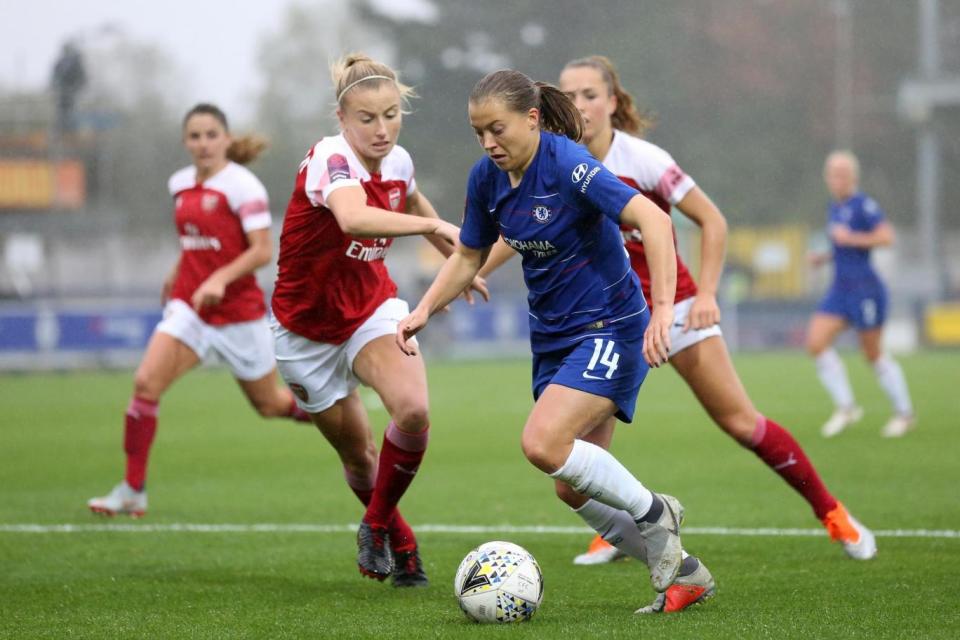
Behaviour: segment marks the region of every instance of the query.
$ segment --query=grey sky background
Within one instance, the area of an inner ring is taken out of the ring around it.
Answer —
[[[251,99],[260,83],[255,64],[258,40],[261,34],[278,29],[289,0],[0,0],[0,84],[8,88],[28,90],[44,87],[48,83],[51,69],[62,44],[70,36],[85,35],[95,40],[98,27],[108,23],[116,25],[133,38],[158,45],[174,60],[189,83],[184,103],[205,100],[216,102],[242,120],[252,116]]]
[[[253,117],[253,100],[261,81],[256,64],[260,37],[280,28],[286,9],[296,0],[0,0],[0,86],[10,89],[32,90],[46,86],[61,46],[66,39],[79,36],[95,44],[103,25],[115,25],[134,40],[158,45],[177,65],[189,84],[183,102],[211,101],[219,105],[241,122]],[[434,21],[438,11],[431,0],[373,0],[372,6],[405,20]],[[301,4],[323,11],[323,5],[351,0],[299,0]]]

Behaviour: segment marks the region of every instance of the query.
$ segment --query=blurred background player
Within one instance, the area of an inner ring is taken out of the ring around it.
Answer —
[[[169,180],[169,190],[174,199],[174,218],[181,246],[181,255],[162,286],[163,318],[153,333],[134,378],[134,393],[125,415],[124,449],[127,457],[126,478],[105,496],[87,501],[92,512],[109,515],[126,514],[140,518],[147,510],[145,479],[149,454],[156,431],[159,399],[175,381],[203,360],[220,359],[229,366],[240,387],[257,412],[264,417],[289,417],[304,421],[309,419],[296,405],[291,391],[277,385],[272,335],[265,318],[264,296],[254,277],[255,270],[269,263],[272,255],[271,222],[267,193],[259,179],[242,165],[253,161],[267,144],[257,136],[231,138],[224,113],[212,104],[197,104],[183,119],[183,142],[194,163],[174,173]]]
[[[869,261],[873,247],[892,245],[895,232],[874,200],[859,190],[859,161],[850,151],[836,151],[828,155],[824,168],[824,179],[831,198],[828,210],[828,233],[833,247],[831,253],[811,255],[811,264],[820,265],[832,260],[834,264],[833,282],[810,321],[806,347],[815,360],[819,379],[833,400],[835,411],[821,429],[825,438],[834,436],[862,418],[863,410],[856,404],[844,364],[832,346],[837,336],[851,325],[857,330],[861,349],[872,366],[881,386],[893,405],[894,414],[880,432],[886,437],[901,437],[916,423],[909,391],[900,365],[882,349],[882,337],[887,308],[887,290]]]
[[[502,70],[488,74],[475,85],[469,100],[469,121],[486,155],[471,170],[460,242],[415,310],[401,322],[396,341],[404,352],[416,357],[416,344],[410,339],[478,273],[490,249],[501,236],[520,253],[527,286],[535,404],[522,431],[521,446],[529,462],[558,481],[558,494],[598,531],[608,532],[649,566],[653,588],[662,593],[673,583],[683,563],[679,532],[684,510],[675,498],[650,492],[604,447],[613,416],[631,422],[638,392],[649,366],[660,366],[668,357],[676,273],[670,221],[655,205],[604,168],[578,144],[584,125],[573,103],[554,86],[535,82],[518,71]],[[648,244],[652,296],[658,302],[651,315],[622,246],[618,224],[641,229]]]
[[[277,359],[281,375],[295,394],[300,405],[339,454],[348,485],[367,508],[358,531],[358,564],[361,574],[380,580],[392,575],[397,587],[427,584],[415,536],[396,508],[418,469],[427,446],[429,422],[426,373],[422,357],[406,358],[393,345],[398,321],[409,312],[383,262],[395,236],[423,235],[445,256],[450,254],[459,229],[439,218],[429,200],[417,189],[411,156],[397,144],[406,98],[412,94],[390,67],[361,54],[351,54],[336,62],[331,69],[341,133],[317,141],[300,165],[286,214],[280,242],[279,271],[272,302]],[[391,418],[385,431],[379,457],[366,410],[356,389],[360,382],[377,392]],[[481,280],[473,284],[486,297]]]

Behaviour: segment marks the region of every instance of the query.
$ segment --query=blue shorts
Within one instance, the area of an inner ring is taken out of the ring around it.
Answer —
[[[816,311],[842,317],[851,325],[860,330],[865,330],[880,327],[884,324],[887,311],[887,295],[885,287],[879,283],[866,287],[848,288],[834,284],[829,290],[818,306]]]
[[[638,391],[649,369],[642,355],[643,335],[635,330],[620,332],[605,330],[602,334],[585,336],[569,348],[533,355],[533,394],[536,401],[549,384],[556,384],[611,399],[617,407],[616,417],[625,423],[630,423],[634,414]]]

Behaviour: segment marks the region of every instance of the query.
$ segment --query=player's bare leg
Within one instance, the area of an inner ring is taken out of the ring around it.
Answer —
[[[159,400],[163,394],[176,380],[198,364],[199,358],[193,350],[181,341],[165,333],[157,331],[153,334],[134,377],[133,396],[125,412],[124,449],[126,456],[126,478],[105,496],[93,498],[88,501],[88,507],[95,513],[111,516],[124,513],[138,518],[146,514],[147,498],[145,488],[146,473],[150,450],[157,429],[157,409]]]
[[[376,391],[392,419],[385,432],[378,465],[375,487],[361,526],[369,527],[373,535],[388,526],[400,500],[416,475],[427,447],[429,430],[428,396],[425,366],[421,355],[407,356],[397,349],[392,335],[379,337],[362,348],[353,362],[354,373],[363,383]],[[407,540],[391,540],[394,582],[398,586],[417,586],[427,584],[415,538],[411,531]]]
[[[848,327],[845,317],[819,312],[814,314],[808,326],[807,339],[807,351],[815,359],[818,377],[834,403],[834,412],[821,428],[821,432],[824,437],[833,437],[862,418],[863,410],[856,404],[845,366],[837,353],[832,347],[837,336]]]
[[[628,557],[628,555],[613,545],[604,540],[598,531],[591,541],[586,552],[576,556],[573,562],[577,565],[585,565],[604,564]],[[611,417],[591,431],[583,435],[582,439],[608,450],[611,444],[616,424],[616,417]],[[589,499],[578,493],[567,484],[558,480],[554,482],[557,496],[575,511],[579,510]]]
[[[590,547],[611,549],[617,555],[600,560],[594,559],[590,551],[575,558],[575,564],[599,564],[621,558],[633,557],[647,564],[646,542],[632,518],[624,511],[615,509],[591,499],[577,492],[568,484],[557,481],[555,487],[558,496],[576,512],[586,523],[598,532]],[[637,613],[679,612],[694,604],[702,602],[716,593],[716,587],[712,576],[701,560],[683,551],[683,559],[676,580],[648,606],[638,609]],[[617,420],[612,417],[580,438],[609,450]],[[601,534],[616,542],[616,547],[605,540]],[[585,556],[590,557],[590,561],[576,561]]]
[[[237,380],[239,386],[258,414],[264,417],[288,417],[300,422],[311,422],[310,416],[297,406],[292,392],[288,388],[279,385],[276,367],[266,375],[256,380]]]
[[[682,505],[672,496],[654,494],[644,487],[618,460],[603,448],[580,438],[608,420],[616,412],[616,407],[610,399],[560,385],[549,384],[536,403],[524,428],[521,443],[525,455],[535,466],[600,504],[629,514],[644,540],[647,564],[651,574],[651,582],[656,591],[665,591],[677,575],[682,560],[679,527],[683,517]]]
[[[801,446],[789,431],[757,411],[742,385],[721,336],[713,336],[674,355],[670,360],[715,423],[744,447],[751,450],[773,471],[779,475],[807,501],[816,516],[827,528],[833,539],[842,542],[849,556],[858,558],[865,554],[851,553],[852,546],[859,544],[862,531],[866,531],[864,538],[873,536],[861,524],[859,529],[852,526],[836,527],[831,524],[840,505],[827,488]]]
[[[315,424],[338,454],[344,469],[344,475],[348,485],[364,506],[369,505],[374,490],[377,473],[378,453],[366,410],[358,393],[355,389],[346,398],[342,398],[326,410],[311,416]],[[389,524],[384,545],[408,544],[412,541],[414,548],[416,543],[411,528],[396,509]],[[394,552],[394,565],[398,554]],[[394,575],[395,585],[398,578]]]

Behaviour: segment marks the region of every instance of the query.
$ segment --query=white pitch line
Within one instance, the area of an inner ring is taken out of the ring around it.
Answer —
[[[137,524],[105,523],[101,524],[0,524],[0,533],[94,533],[103,532],[138,533],[354,533],[358,527],[354,524],[278,524],[274,523],[252,524],[213,524],[193,523]],[[423,524],[414,528],[419,533],[467,534],[471,533],[494,534],[503,533],[581,535],[592,533],[588,528],[575,526],[466,525]],[[689,527],[684,527],[683,535],[747,536],[798,537],[818,537],[827,535],[823,529],[777,528]],[[959,539],[960,534],[958,530],[895,529],[873,531],[877,537],[894,538],[930,538]]]

